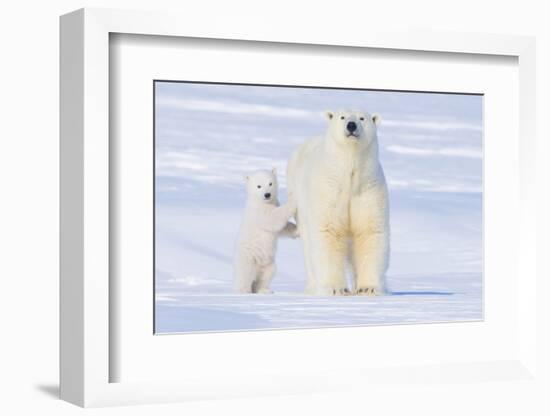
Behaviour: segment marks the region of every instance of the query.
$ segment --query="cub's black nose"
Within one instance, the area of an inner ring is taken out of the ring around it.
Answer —
[[[268,199],[271,197],[271,194],[269,193],[265,193],[264,196],[267,200]]]
[[[357,129],[357,126],[355,122],[351,121],[347,123],[347,130],[352,133]]]

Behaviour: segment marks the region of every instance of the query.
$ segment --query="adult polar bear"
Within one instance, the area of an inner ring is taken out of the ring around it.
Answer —
[[[384,278],[389,263],[389,211],[387,186],[378,155],[377,128],[380,122],[380,116],[354,111],[326,112],[329,124],[325,135],[308,140],[295,150],[288,165],[287,174],[289,198],[296,198],[298,230],[303,242],[307,276],[306,293],[325,295],[344,295],[354,293],[364,295],[382,295],[385,289]],[[348,288],[345,272],[347,260],[351,263],[352,275],[352,285]]]

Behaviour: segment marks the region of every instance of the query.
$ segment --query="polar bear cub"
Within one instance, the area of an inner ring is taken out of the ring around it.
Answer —
[[[295,151],[288,165],[287,175],[289,198],[296,200],[298,229],[303,243],[306,267],[308,276],[306,292],[314,294],[335,295],[357,294],[370,296],[383,294],[385,290],[385,274],[388,267],[390,246],[389,205],[388,192],[383,170],[379,160],[377,133],[381,118],[377,115],[359,111],[342,110],[326,112],[327,126],[325,134],[306,141]],[[351,283],[348,287],[345,270],[349,261],[351,268]]]
[[[270,284],[276,270],[275,257],[278,237],[283,234],[295,238],[297,234],[296,226],[288,220],[295,214],[296,206],[292,200],[280,207],[277,196],[278,191],[276,169],[272,170],[260,170],[246,176],[247,198],[243,222],[240,229],[234,265],[234,291],[238,293],[271,293]]]

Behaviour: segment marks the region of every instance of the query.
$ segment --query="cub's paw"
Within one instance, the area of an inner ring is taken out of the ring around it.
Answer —
[[[270,289],[268,288],[262,288],[258,289],[257,293],[260,294],[271,294],[275,293]]]
[[[366,296],[379,296],[384,294],[382,290],[380,288],[373,286],[365,286],[361,287],[358,287],[355,292],[357,295]]]

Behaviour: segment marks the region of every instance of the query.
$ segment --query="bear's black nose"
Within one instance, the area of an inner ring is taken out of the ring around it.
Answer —
[[[357,126],[355,122],[351,121],[347,123],[347,130],[352,133],[357,129]]]
[[[271,194],[269,193],[265,193],[264,196],[267,200],[268,199],[271,197]]]

